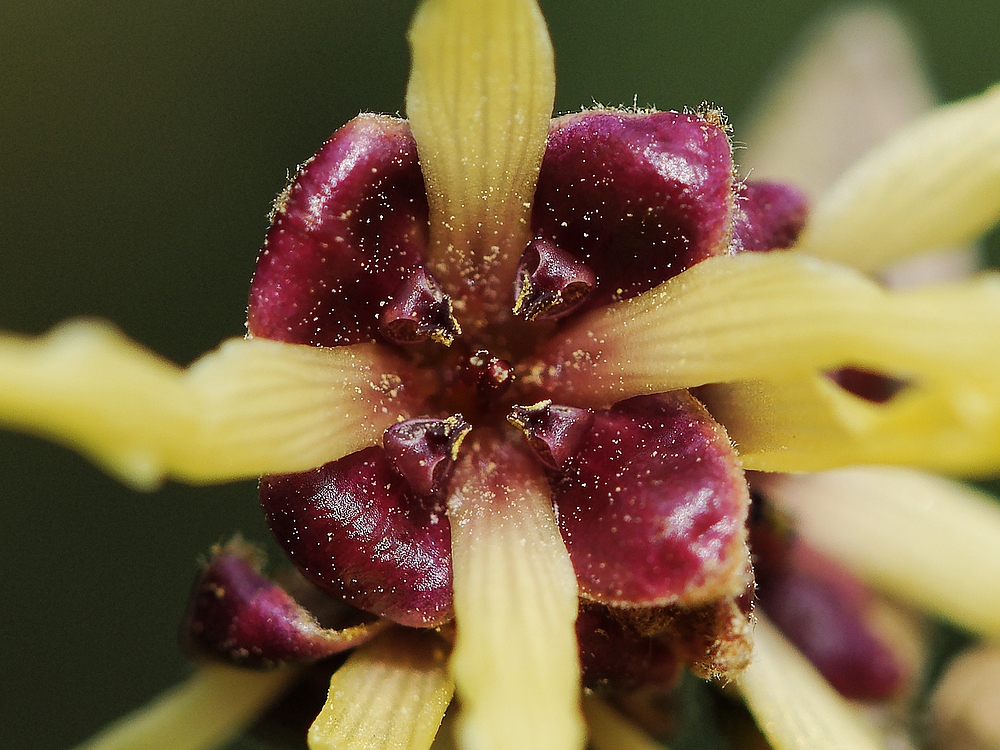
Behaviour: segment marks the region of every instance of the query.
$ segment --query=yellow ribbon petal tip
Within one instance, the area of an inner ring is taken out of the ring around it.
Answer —
[[[545,147],[554,98],[555,79],[553,53],[544,18],[534,0],[425,0],[416,13],[409,35],[413,65],[407,91],[407,113],[416,141],[431,210],[430,267],[449,294],[462,298],[470,291],[464,282],[499,275],[510,284],[479,284],[495,294],[512,294],[514,270],[527,241],[531,200]],[[501,300],[508,308],[512,300]]]

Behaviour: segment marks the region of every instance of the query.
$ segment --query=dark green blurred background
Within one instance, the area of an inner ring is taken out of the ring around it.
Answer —
[[[177,362],[187,363],[225,337],[242,335],[247,287],[271,201],[295,165],[307,158],[335,128],[362,110],[401,112],[409,58],[403,38],[413,2],[310,0],[260,2],[1,0],[0,28],[0,328],[36,333],[71,315],[112,318],[130,335]],[[0,623],[0,747],[51,749],[66,747],[184,676],[187,668],[176,647],[176,631],[199,555],[237,530],[254,540],[266,540],[253,482],[205,489],[171,485],[150,496],[127,491],[74,454],[31,438],[0,433],[2,601]],[[730,113],[737,128],[756,91],[805,27],[834,4],[823,2],[705,2],[542,0],[554,38],[559,76],[557,109],[565,112],[593,102],[651,104],[670,109],[714,99]],[[995,0],[975,0],[948,10],[940,0],[909,0],[894,5],[912,24],[941,97],[969,96],[1000,78],[1000,11]]]

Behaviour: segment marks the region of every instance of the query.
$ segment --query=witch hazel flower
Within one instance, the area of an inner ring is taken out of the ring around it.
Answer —
[[[571,748],[652,741],[603,700],[646,684],[671,685],[681,667],[735,683],[773,747],[879,747],[876,735],[765,617],[755,621],[747,520],[751,503],[744,468],[761,472],[754,489],[797,517],[811,543],[875,584],[895,570],[890,591],[989,636],[1000,629],[996,575],[969,593],[968,571],[993,572],[1000,526],[994,509],[945,481],[901,470],[857,470],[856,512],[836,515],[838,488],[851,487],[851,473],[796,474],[883,462],[960,473],[994,473],[1000,461],[999,288],[993,276],[914,290],[892,290],[844,264],[872,272],[926,249],[970,241],[1000,217],[1000,96],[997,91],[935,111],[914,122],[844,175],[808,212],[805,195],[784,183],[740,179],[727,121],[713,106],[685,112],[593,110],[551,119],[555,80],[551,42],[533,0],[425,0],[414,19],[406,119],[363,114],[337,131],[279,195],[251,286],[247,333],[181,371],[96,323],[72,323],[41,339],[0,338],[0,420],[72,445],[130,484],[149,489],[166,476],[197,483],[261,476],[260,497],[268,523],[298,574],[285,589],[263,575],[255,552],[240,542],[218,550],[196,585],[185,637],[193,651],[264,672],[207,665],[187,684],[93,741],[91,747],[163,746],[212,747],[248,723],[311,663],[339,664],[308,738],[311,748],[430,747],[451,704],[459,747]],[[934,528],[945,529],[942,556],[982,539],[937,577],[923,577]],[[800,576],[802,556],[771,571],[774,612]],[[841,667],[802,647],[825,675]],[[929,514],[907,511],[912,497],[931,498]],[[898,554],[873,556],[890,532]],[[848,631],[857,618],[837,603]]]

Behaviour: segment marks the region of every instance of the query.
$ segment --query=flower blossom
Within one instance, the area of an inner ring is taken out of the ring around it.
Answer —
[[[883,462],[955,473],[990,473],[1000,459],[996,335],[1000,289],[992,276],[918,290],[890,290],[865,275],[928,248],[968,242],[1000,216],[996,91],[930,113],[871,154],[815,204],[801,237],[802,204],[791,190],[736,180],[725,121],[714,109],[688,113],[587,112],[551,121],[555,69],[545,24],[533,2],[426,0],[414,21],[407,121],[364,115],[338,131],[279,198],[251,291],[248,338],[226,344],[182,372],[98,324],[71,324],[37,341],[7,335],[0,343],[0,420],[69,443],[132,485],[151,488],[165,476],[202,483],[262,475],[262,502],[280,543],[308,580],[382,620],[353,636],[322,634],[356,649],[332,679],[328,701],[309,734],[313,747],[352,747],[358,736],[376,732],[385,746],[429,746],[455,690],[461,705],[455,729],[461,747],[581,747],[587,734],[637,732],[603,702],[579,700],[587,668],[586,617],[661,618],[673,659],[735,680],[772,744],[790,748],[802,730],[819,746],[875,747],[866,728],[765,619],[756,626],[756,658],[744,672],[752,618],[738,604],[750,581],[744,524],[749,501],[742,468],[775,475]],[[890,564],[920,565],[908,543],[947,531],[950,553],[972,529],[987,529],[963,569],[992,570],[983,553],[997,520],[966,492],[919,475],[863,472],[857,474],[760,478],[760,489],[774,503],[798,510],[833,554],[874,578],[887,573],[884,562],[866,557],[877,544],[831,534],[864,514],[835,518],[838,490],[855,482],[854,496],[886,508],[885,528],[907,529]],[[226,707],[191,740],[203,747],[244,724],[292,678],[292,670],[250,675],[207,667],[186,686],[94,745],[101,747],[176,728],[208,704]],[[997,615],[946,577],[912,586],[910,575],[889,589],[986,635],[997,632]],[[901,384],[888,398],[874,399],[830,376],[858,371]],[[613,256],[597,239],[610,221],[620,223],[635,255]],[[915,519],[905,501],[923,493],[950,510]],[[684,652],[689,628],[707,645],[708,665]],[[835,498],[826,517],[800,506],[825,492]],[[315,626],[312,620],[279,643],[301,656],[295,639]],[[299,612],[276,593],[277,607],[293,625]],[[208,598],[200,632],[221,616]],[[763,207],[790,201],[773,222]],[[379,524],[364,537],[358,518]]]

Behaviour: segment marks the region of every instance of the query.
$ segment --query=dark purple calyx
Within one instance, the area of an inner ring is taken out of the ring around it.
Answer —
[[[886,404],[910,384],[906,381],[871,370],[855,367],[846,367],[826,373],[827,376],[839,386],[853,395],[875,404]]]
[[[654,636],[643,635],[613,616],[613,612],[599,605],[584,604],[579,611],[576,623],[576,630],[584,688],[595,690],[631,691],[648,685],[668,687],[675,683],[680,674],[681,662],[668,640]]]
[[[570,254],[596,274],[596,288],[577,311],[641,294],[707,257],[726,253],[730,240],[733,203],[733,165],[730,144],[724,124],[710,112],[705,115],[670,112],[648,114],[596,111],[565,116],[553,120],[535,194],[532,215],[532,235]]]
[[[424,267],[418,266],[409,276],[380,315],[380,329],[386,338],[399,344],[410,344],[428,340],[448,346],[462,333],[461,328],[453,313],[451,299],[445,295],[436,281],[429,275]]]
[[[246,667],[265,668],[285,663],[314,661],[362,644],[386,626],[386,621],[362,623],[340,629],[323,628],[312,615],[279,586],[262,575],[257,555],[247,544],[236,542],[216,550],[196,582],[186,617],[183,633],[185,644],[192,652]]]
[[[577,575],[582,596],[608,605],[633,606],[692,605],[742,591],[747,557],[744,525],[749,503],[747,487],[738,460],[725,433],[700,404],[684,391],[637,397],[596,413],[592,426],[578,450],[551,485],[559,523]]]
[[[523,432],[538,457],[547,468],[556,470],[564,468],[569,460],[578,452],[594,421],[594,414],[591,410],[555,404],[547,399],[529,406],[514,405],[506,418],[509,422]]]
[[[383,436],[383,447],[394,470],[407,481],[412,491],[421,496],[428,496],[439,492],[446,484],[463,441],[472,428],[459,413],[444,419],[419,418],[406,420],[396,424],[386,430]]]
[[[738,186],[733,218],[733,234],[730,246],[731,253],[748,252],[760,252],[791,247],[797,239],[806,221],[808,212],[808,200],[802,192],[790,185],[774,182],[747,181]]]
[[[559,248],[551,242],[543,239],[535,239],[530,242],[522,257],[516,273],[513,313],[530,321],[537,319],[557,319],[565,316],[581,305],[592,292],[596,284],[596,277],[593,271],[571,254]]]
[[[796,538],[775,530],[772,518],[766,517],[757,520],[751,527],[751,542],[758,584],[757,596],[762,608],[775,624],[841,694],[853,700],[882,700],[894,697],[906,685],[907,668],[891,647],[872,627],[872,619],[867,612],[873,596],[863,584],[833,561],[821,556]]]
[[[431,628],[452,618],[450,528],[443,500],[434,495],[419,497],[396,472],[385,449],[374,446],[305,473],[262,478],[259,494],[270,530],[301,573],[315,585],[356,607],[407,626]]]
[[[362,115],[339,129],[303,167],[276,202],[271,225],[254,274],[248,308],[248,328],[251,335],[293,343],[332,347],[383,339],[380,317],[385,305],[425,260],[428,231],[427,200],[414,142],[407,122],[386,116]]]
[[[466,382],[475,386],[480,395],[489,398],[499,397],[508,390],[514,381],[515,373],[513,365],[507,360],[492,355],[488,350],[480,349],[468,357],[462,368],[462,377]]]

